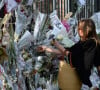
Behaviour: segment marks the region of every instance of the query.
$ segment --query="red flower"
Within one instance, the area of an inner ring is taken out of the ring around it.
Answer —
[[[21,12],[24,12],[26,10],[22,9],[21,8]]]
[[[18,3],[20,3],[22,1],[20,0],[14,0]]]

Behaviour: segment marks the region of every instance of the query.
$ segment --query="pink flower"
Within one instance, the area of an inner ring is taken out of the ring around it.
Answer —
[[[65,27],[67,32],[69,32],[70,28],[70,25],[65,21],[67,20],[63,20],[62,23]]]

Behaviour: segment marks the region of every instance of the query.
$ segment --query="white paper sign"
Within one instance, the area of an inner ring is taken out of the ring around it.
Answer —
[[[54,12],[50,14],[51,23],[53,26],[54,27],[51,33],[52,34],[54,34],[56,36],[60,34],[64,35],[62,36],[67,36],[67,34],[66,29],[59,19],[56,13],[56,11],[54,11]]]
[[[28,31],[26,31],[19,41],[18,43],[19,47],[19,48],[24,47],[30,44],[33,40],[33,38],[30,32]]]

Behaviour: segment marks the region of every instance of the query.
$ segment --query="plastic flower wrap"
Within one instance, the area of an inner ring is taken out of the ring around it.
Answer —
[[[14,37],[15,41],[18,41],[19,37],[23,31],[25,29],[26,29],[28,24],[30,24],[32,18],[32,14],[33,13],[29,12],[30,11],[26,9],[23,5],[19,5],[17,10],[15,12],[16,17],[15,28],[15,32]]]
[[[27,5],[32,5],[33,1],[34,0],[28,0]]]
[[[23,36],[19,39],[18,46],[19,49],[30,46],[31,42],[33,41],[33,37],[31,33],[28,31],[26,31]]]
[[[1,0],[3,1],[0,1],[0,9],[4,6],[5,0]]]
[[[55,74],[57,74],[57,72],[55,73],[55,69],[52,67],[52,65],[51,65],[51,68],[50,67],[48,68],[48,67],[47,68],[45,67],[44,70],[41,71],[41,72],[38,72],[35,74],[35,80],[36,80],[35,85],[37,89],[36,90],[39,89],[39,88],[46,89],[46,90],[58,90],[57,75],[56,78],[55,78]],[[49,69],[53,68],[52,69],[54,69],[54,70],[51,71]],[[45,66],[47,66],[46,64]],[[48,63],[47,63],[48,64]],[[56,79],[56,80],[55,79]]]
[[[0,65],[0,90],[13,90],[13,86],[12,83],[5,72],[3,67]]]
[[[5,0],[5,1],[7,12],[9,12],[15,9],[16,7],[17,9],[18,3],[14,0]],[[7,2],[6,3],[6,1],[7,1]]]
[[[52,79],[53,77],[51,73],[50,78],[51,79],[47,80],[46,85],[47,90],[59,90],[58,85],[58,83],[52,83]]]
[[[38,14],[35,24],[33,37],[35,41],[38,37],[39,39],[38,35],[40,31],[41,32],[40,30],[43,28],[46,18],[47,15],[43,13],[39,12],[38,13]]]
[[[18,5],[17,1],[15,0],[2,0],[0,3],[0,10],[4,5],[5,7],[5,13],[8,13],[16,9]]]
[[[23,70],[25,66],[25,62],[23,57],[20,55],[21,56],[17,57],[17,62],[20,68],[20,70]]]
[[[62,35],[58,35],[56,39],[63,45],[65,46],[63,47],[70,47],[74,45],[76,43],[67,37],[63,37]]]
[[[99,25],[100,21],[100,12],[96,13],[95,13],[90,17],[95,23],[96,27],[96,31],[99,35],[100,31],[100,23]]]
[[[66,37],[62,40],[62,44],[63,43],[65,47],[70,47],[74,45],[76,43],[67,37]]]
[[[74,16],[73,18],[69,18],[67,21],[67,23],[70,25],[70,29],[68,33],[68,38],[69,38],[76,43],[78,40],[79,42],[79,36],[77,30],[77,26],[78,22],[76,18]]]
[[[79,6],[82,6],[86,4],[86,0],[78,0],[77,2]]]
[[[61,34],[66,37],[67,35],[66,29],[59,19],[57,15],[57,13],[58,12],[54,11],[50,14],[51,25],[53,26],[53,29],[50,35],[54,35],[55,37],[60,34]]]
[[[45,66],[44,63],[47,63],[48,65],[49,61],[49,60],[47,56],[39,56],[34,59],[36,59],[35,68],[34,66],[35,70],[38,70],[36,71],[41,72],[44,68],[45,70]],[[43,67],[43,65],[44,65],[44,66]]]
[[[96,67],[93,67],[91,71],[90,80],[92,84],[93,88],[94,87],[100,88],[100,77],[98,76],[98,72]]]
[[[43,57],[45,56],[38,56],[36,57],[35,58],[35,63],[34,68],[38,73],[39,69],[41,71],[40,69],[42,68],[44,61]]]

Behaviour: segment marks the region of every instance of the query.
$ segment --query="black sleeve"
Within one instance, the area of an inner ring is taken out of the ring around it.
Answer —
[[[94,60],[94,65],[96,66],[100,66],[100,45],[98,45],[96,49],[96,52]]]
[[[68,49],[70,52],[76,52],[77,49],[81,48],[80,42],[77,42],[77,43],[73,45],[73,46]]]

